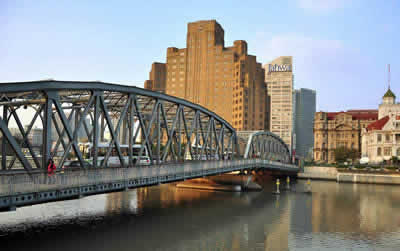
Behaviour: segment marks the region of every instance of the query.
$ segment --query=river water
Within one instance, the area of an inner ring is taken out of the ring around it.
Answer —
[[[0,250],[97,250],[113,250],[117,251],[132,250],[295,250],[400,250],[400,186],[367,185],[359,184],[339,184],[335,182],[312,181],[312,194],[304,193],[305,182],[299,181],[288,191],[283,191],[279,196],[272,193],[274,187],[273,183],[266,184],[264,190],[260,192],[233,193],[177,188],[172,184],[93,196],[75,200],[64,201],[19,208],[14,212],[0,213]]]

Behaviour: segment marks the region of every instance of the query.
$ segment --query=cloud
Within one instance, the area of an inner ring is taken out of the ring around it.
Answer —
[[[299,7],[305,10],[311,11],[314,12],[326,12],[342,8],[351,3],[353,1],[349,0],[297,0],[297,3]]]
[[[267,34],[258,33],[256,40],[249,43],[255,46],[255,55],[257,55],[257,60],[265,64],[280,56],[293,56],[293,64],[295,79],[295,88],[309,88],[317,90],[317,109],[328,110],[342,110],[354,108],[359,108],[359,109],[377,106],[380,96],[373,92],[368,88],[378,83],[380,79],[375,79],[371,72],[374,72],[374,64],[356,48],[353,47],[340,40],[335,40],[315,38],[297,34],[281,34],[268,37]],[[354,95],[364,96],[360,99]]]

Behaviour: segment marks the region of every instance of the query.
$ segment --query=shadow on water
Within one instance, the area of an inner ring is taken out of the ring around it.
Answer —
[[[293,191],[287,192],[283,182],[281,195],[272,195],[276,183],[269,181],[261,192],[236,193],[176,188],[173,184],[94,196],[70,201],[51,203],[21,208],[14,212],[0,215],[0,242],[9,244],[7,250],[29,250],[33,247],[38,250],[235,250],[319,250],[323,249],[340,250],[352,248],[366,249],[381,248],[388,250],[398,250],[400,243],[400,186],[365,185],[318,181],[313,181],[311,186],[312,194],[301,193],[305,186],[305,180],[292,184]]]
[[[215,237],[228,248],[234,241],[224,244],[224,240],[239,238],[232,235],[232,229],[240,229],[247,224],[247,218],[268,207],[274,208],[277,198],[269,194],[257,192],[245,193],[237,193],[206,191],[187,189],[179,189],[172,185],[163,185],[159,187],[143,188],[135,190],[85,198],[79,200],[44,204],[18,209],[17,214],[29,213],[25,221],[21,222],[21,217],[10,215],[8,223],[0,227],[0,239],[7,239],[11,245],[12,250],[21,250],[32,247],[42,250],[97,250],[130,250],[134,248],[138,250],[148,250],[167,249],[171,247],[177,248],[178,242],[182,242],[184,247],[202,245],[207,242],[209,246],[215,246]],[[274,215],[270,215],[272,222],[279,219],[279,211]],[[281,207],[287,202],[281,199],[279,207]],[[5,219],[8,215],[2,214],[0,219]]]

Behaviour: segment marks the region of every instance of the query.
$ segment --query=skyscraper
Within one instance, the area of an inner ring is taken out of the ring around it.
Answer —
[[[294,124],[293,137],[293,149],[295,149],[296,155],[306,158],[308,156],[312,158],[312,154],[314,142],[313,131],[314,120],[314,116],[316,111],[316,94],[315,90],[302,88],[298,90],[294,90],[293,95],[293,102],[294,106],[293,111]]]
[[[146,80],[144,86],[146,89],[150,89],[154,91],[165,93],[166,83],[166,64],[162,63],[155,62],[152,64],[152,68],[151,71],[149,75],[149,80]]]
[[[282,56],[265,65],[264,64],[265,74],[265,82],[267,89],[269,104],[268,116],[269,116],[269,130],[279,136],[290,148],[292,144],[293,118],[293,99],[292,101],[293,83],[294,79],[292,69],[292,56]]]
[[[225,119],[238,130],[263,130],[268,129],[268,117],[266,117],[267,104],[266,88],[264,82],[264,68],[256,61],[256,57],[247,53],[247,43],[242,40],[234,41],[234,45],[230,47],[224,47],[224,31],[220,24],[214,20],[208,20],[189,23],[187,35],[187,48],[180,49],[173,47],[167,48],[167,61],[165,65],[166,72],[165,89],[159,89],[152,83],[156,82],[155,76],[161,75],[152,71],[162,71],[160,64],[157,69],[153,64],[150,80],[146,82],[146,88],[182,98],[201,105],[209,109]],[[157,85],[162,87],[163,83]]]

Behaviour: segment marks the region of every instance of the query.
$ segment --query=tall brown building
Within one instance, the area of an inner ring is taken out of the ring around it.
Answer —
[[[247,43],[242,40],[234,41],[234,45],[230,47],[224,47],[224,29],[214,20],[189,23],[188,27],[186,48],[180,49],[173,47],[167,49],[165,90],[160,90],[170,95],[182,98],[201,105],[221,116],[234,126],[238,130],[268,130],[268,119],[266,115],[267,101],[267,92],[264,82],[265,73],[260,63],[256,62],[256,57],[247,54]],[[146,82],[145,87],[152,90],[158,90],[154,85],[157,68],[153,66],[150,75],[150,82]],[[160,82],[158,86],[164,86]]]
[[[144,86],[146,89],[150,89],[154,91],[165,93],[166,85],[166,64],[156,62],[152,64],[152,68],[150,73],[149,76],[149,80],[146,80]]]
[[[317,162],[323,162],[334,163],[335,161],[334,150],[338,147],[345,147],[351,149],[355,149],[361,153],[361,129],[366,127],[371,123],[378,119],[378,110],[349,110],[346,112],[318,112],[315,114],[314,125],[314,160]]]

